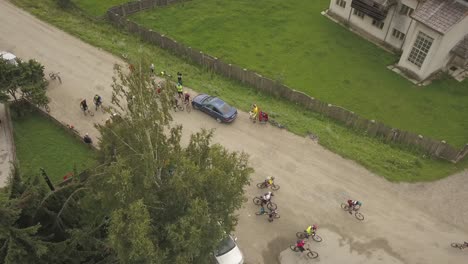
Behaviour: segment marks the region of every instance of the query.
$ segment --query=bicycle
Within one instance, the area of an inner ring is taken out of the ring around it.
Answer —
[[[271,184],[271,185],[267,183],[264,181],[265,182],[258,183],[256,186],[260,189],[268,188],[269,186],[272,190],[276,191],[280,189],[280,186],[275,184],[276,183]]]
[[[310,248],[305,248],[305,250],[309,252],[307,252],[307,257],[311,258],[309,259],[314,259],[318,257],[318,253],[314,251],[310,250]],[[290,249],[295,252],[299,252],[300,250],[297,246],[293,245],[290,245]]]
[[[351,215],[354,210],[356,219],[360,220],[360,221],[364,220],[364,215],[362,214],[358,211],[360,207],[361,206],[357,206],[354,208],[350,208],[348,204],[343,203],[342,202],[341,207],[344,211],[351,212]]]
[[[277,209],[277,205],[270,200],[270,201],[267,202],[267,208],[272,211]],[[254,197],[253,199],[253,203],[256,205],[261,205],[262,203],[262,198],[260,197]]]
[[[464,248],[468,248],[468,243],[464,242],[466,243],[451,243],[451,246],[455,248],[457,248],[461,250],[466,249]]]
[[[280,216],[277,210],[270,210],[270,213],[268,213],[264,210],[261,210],[261,211],[254,213],[257,215],[270,215],[268,214],[273,213],[273,218],[278,219],[280,218]]]
[[[314,232],[313,231],[312,235],[308,235],[306,231],[301,231],[303,232],[298,232],[296,233],[296,237],[301,239],[305,238],[309,239],[308,238],[312,237],[313,240],[317,242],[321,242],[322,240],[322,238]]]
[[[61,78],[59,74],[61,73],[59,72],[51,72],[50,71],[49,76],[51,80],[56,80],[57,78],[60,84],[62,83]]]
[[[192,110],[192,107],[191,100],[187,101],[184,101],[185,109],[189,114]]]

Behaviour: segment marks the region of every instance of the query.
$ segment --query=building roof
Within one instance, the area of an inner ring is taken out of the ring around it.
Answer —
[[[412,17],[416,20],[435,30],[442,34],[444,34],[448,31],[455,25],[463,19],[468,15],[468,5],[461,0],[428,0],[424,2],[413,12]]]
[[[468,35],[466,35],[452,50],[453,53],[459,56],[464,59],[468,59]]]

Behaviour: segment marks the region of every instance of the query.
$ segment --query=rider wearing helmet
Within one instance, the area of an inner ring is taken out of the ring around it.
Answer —
[[[265,180],[265,186],[267,187],[273,185],[275,177],[273,176],[268,176]]]
[[[185,92],[184,97],[184,103],[188,104],[190,101],[190,94],[187,92]]]
[[[318,229],[318,226],[316,224],[312,224],[314,225],[308,227],[305,231],[306,237],[308,238],[310,236],[315,234],[317,229]]]
[[[347,203],[348,201],[349,209],[350,207],[349,213],[352,214],[352,211],[358,211],[359,209],[362,205],[363,204],[359,201],[355,200],[348,200]],[[355,207],[360,206],[357,208]]]
[[[296,246],[302,253],[305,249],[304,250],[305,241],[301,239],[302,240],[297,240]]]
[[[272,196],[274,196],[274,194],[270,191],[266,193],[262,196],[262,207],[265,203],[266,205],[269,201],[270,203],[271,197]]]

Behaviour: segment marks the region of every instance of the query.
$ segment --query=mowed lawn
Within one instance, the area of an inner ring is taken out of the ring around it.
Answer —
[[[150,28],[156,29],[179,41],[229,62],[258,72],[264,75],[281,81],[287,85],[324,101],[347,108],[369,119],[375,119],[397,128],[407,130],[437,139],[444,140],[458,148],[468,143],[468,82],[459,83],[449,78],[434,83],[427,87],[417,87],[405,79],[388,70],[386,66],[396,62],[398,57],[388,53],[344,28],[332,22],[320,14],[329,4],[330,0],[297,0],[293,1],[273,0],[238,0],[234,1],[212,0],[194,0],[132,15],[131,19]]]
[[[74,3],[79,7],[84,10],[88,13],[93,16],[100,16],[105,15],[105,14],[110,7],[122,4],[123,3],[130,2],[130,0],[72,0],[73,4]]]
[[[94,152],[74,137],[67,133],[60,127],[37,112],[33,112],[19,118],[14,116],[12,111],[14,133],[14,137],[16,148],[17,158],[19,161],[21,173],[26,177],[30,177],[33,174],[40,174],[40,167],[44,168],[52,182],[56,183],[62,181],[64,175],[74,170],[75,165],[78,173],[88,168],[94,167],[96,163]]]

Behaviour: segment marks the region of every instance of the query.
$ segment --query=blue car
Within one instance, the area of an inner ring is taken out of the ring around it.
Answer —
[[[200,94],[193,98],[192,103],[193,108],[201,111],[206,113],[214,118],[219,122],[230,123],[236,119],[237,115],[237,109],[224,102],[224,101],[216,97],[205,94]]]

